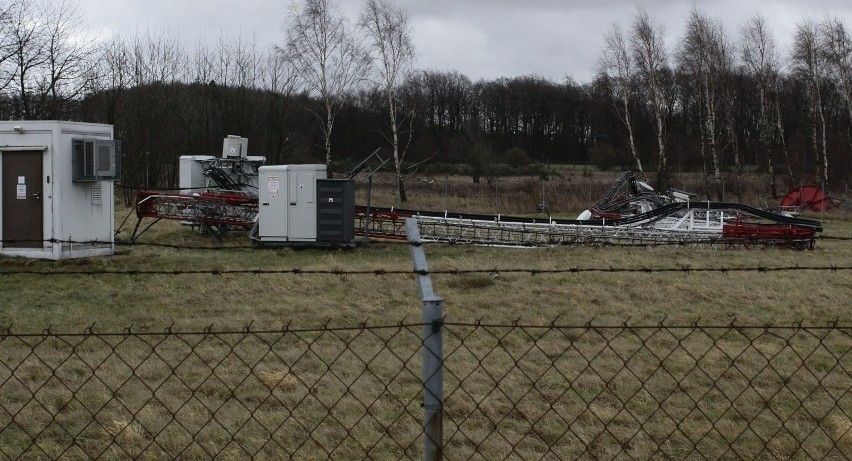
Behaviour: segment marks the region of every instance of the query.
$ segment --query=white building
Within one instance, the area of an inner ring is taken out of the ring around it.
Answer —
[[[118,143],[113,140],[113,129],[111,125],[76,122],[48,121],[0,121],[0,254],[35,258],[58,259],[114,254],[114,195],[113,182],[120,174],[120,151]]]

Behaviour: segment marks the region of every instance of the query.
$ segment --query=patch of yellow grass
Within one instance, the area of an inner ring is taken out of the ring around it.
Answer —
[[[145,436],[145,432],[141,425],[137,422],[123,419],[119,419],[111,422],[103,427],[103,435],[116,441],[125,442],[137,442],[143,440]]]
[[[852,420],[848,416],[835,414],[828,418],[828,423],[830,434],[838,449],[843,452],[847,453],[852,452]]]
[[[291,374],[289,370],[277,370],[273,371],[264,371],[257,373],[262,383],[271,389],[278,388],[286,390],[295,388],[300,384],[297,378]]]

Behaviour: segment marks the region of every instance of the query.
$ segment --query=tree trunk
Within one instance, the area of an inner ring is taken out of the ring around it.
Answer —
[[[775,178],[774,163],[771,146],[767,145],[765,147],[767,159],[767,185],[769,189],[770,194],[773,199],[778,197],[777,188]]]
[[[657,190],[664,193],[669,187],[669,174],[665,144],[664,125],[662,111],[662,103],[656,78],[652,78],[651,86],[652,88],[652,96],[654,108],[656,135],[658,146],[658,161],[657,184]]]
[[[622,99],[622,103],[624,112],[622,120],[627,131],[628,137],[629,148],[639,175],[639,179],[645,180],[644,170],[642,164],[638,151],[636,147],[628,107],[628,96],[625,90]]]
[[[792,166],[784,137],[784,132],[780,109],[780,98],[776,87],[775,94],[775,110],[776,134],[778,137],[778,142],[782,150],[784,160],[786,164],[787,174],[790,184],[795,184],[795,178],[793,173]]]
[[[728,129],[729,141],[732,147],[735,170],[735,192],[738,202],[742,202],[742,169],[736,131],[734,130],[734,126],[732,113],[731,109],[728,119]]]
[[[815,176],[817,179],[820,175],[819,171],[820,165],[820,152],[818,142],[818,132],[816,108],[816,102],[813,93],[811,93],[810,110],[811,140],[813,152],[816,161],[815,164]],[[803,170],[803,178],[805,174]]]
[[[707,128],[706,137],[712,163],[717,200],[721,201],[721,171],[719,154],[716,139],[716,131],[715,118],[716,112],[714,100],[715,96],[709,80],[709,68],[703,79],[706,109],[705,113]],[[708,199],[710,196],[709,191],[709,187],[706,186],[707,192]],[[707,183],[706,174],[705,175],[705,184]]]
[[[828,164],[826,144],[825,119],[823,112],[819,87],[819,79],[812,70],[811,75],[811,107],[812,115],[811,119],[812,133],[812,141],[816,163],[816,170],[815,180],[818,182],[827,182],[828,178]]]
[[[407,202],[407,196],[404,184],[404,182],[401,178],[397,178],[397,184],[400,202],[403,202],[401,203]]]
[[[817,86],[816,91],[817,108],[819,117],[820,128],[821,144],[822,168],[822,172],[821,179],[823,183],[827,183],[829,178],[828,171],[828,164],[826,140],[826,123],[818,87]]]
[[[399,133],[397,121],[396,106],[395,100],[393,92],[393,88],[388,87],[386,90],[388,97],[388,104],[390,123],[392,135],[392,147],[397,186],[398,199],[400,203],[408,202],[404,187],[404,179],[402,169],[402,159],[399,150]]]
[[[669,175],[663,130],[662,116],[659,111],[655,114],[657,129],[657,139],[659,151],[658,160],[657,185],[657,189],[662,192],[666,191],[669,187],[669,183],[668,181]]]
[[[849,166],[852,167],[852,95],[850,95],[849,91],[845,91],[844,95],[846,102],[849,120],[849,124],[847,126],[847,141],[850,149],[848,158],[850,159]]]
[[[707,168],[707,153],[708,149],[706,116],[704,114],[705,109],[703,101],[701,102],[702,107],[699,114],[700,118],[699,126],[700,124],[700,153],[701,171],[705,197],[709,199],[710,191]]]
[[[762,83],[759,89],[760,115],[760,133],[759,137],[761,144],[765,151],[767,160],[767,183],[770,194],[773,199],[777,198],[777,188],[775,179],[774,162],[772,149],[770,141],[768,116],[766,92]]]

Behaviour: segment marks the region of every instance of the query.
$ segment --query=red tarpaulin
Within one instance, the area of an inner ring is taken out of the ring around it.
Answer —
[[[824,193],[822,189],[816,186],[810,185],[797,188],[792,190],[782,199],[781,204],[782,209],[788,207],[797,207],[802,210],[824,212],[837,205],[837,202]]]

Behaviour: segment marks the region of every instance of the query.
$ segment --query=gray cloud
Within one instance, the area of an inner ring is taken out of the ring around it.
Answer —
[[[474,80],[533,74],[560,81],[568,74],[579,81],[589,81],[594,75],[603,35],[612,23],[628,26],[638,4],[665,25],[669,47],[677,46],[689,10],[696,6],[710,16],[721,20],[730,36],[736,37],[742,24],[755,13],[763,14],[772,28],[782,51],[786,50],[797,22],[806,16],[818,20],[828,16],[838,16],[852,29],[852,3],[847,0],[773,1],[768,0],[752,1],[721,0],[688,2],[667,0],[638,2],[618,0],[538,0],[528,1],[506,0],[400,0],[396,3],[408,11],[414,30],[418,68],[459,71]],[[221,33],[231,36],[255,37],[259,47],[282,42],[284,24],[289,3],[281,0],[242,0],[238,2],[219,0],[88,0],[84,6],[90,24],[104,35],[114,32],[148,28],[172,31],[190,44],[202,35],[214,40]],[[341,0],[341,9],[354,23],[362,4],[362,0]]]

